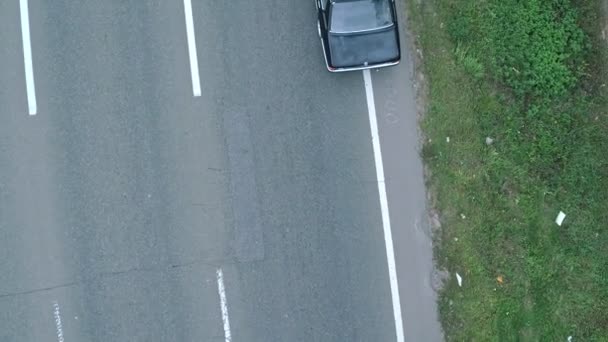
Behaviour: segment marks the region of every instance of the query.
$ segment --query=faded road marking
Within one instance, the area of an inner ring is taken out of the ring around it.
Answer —
[[[57,301],[56,300],[53,304],[54,312],[53,311],[56,326],[57,340],[59,342],[64,342],[64,337],[63,332],[59,305]]]

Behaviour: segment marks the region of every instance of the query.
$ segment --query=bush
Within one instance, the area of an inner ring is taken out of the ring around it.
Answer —
[[[586,43],[584,33],[577,24],[577,13],[568,0],[492,0],[488,1],[458,1],[450,2],[450,11],[455,14],[449,18],[448,28],[453,40],[465,50],[469,47],[474,55],[485,56],[484,61],[487,70],[492,70],[495,78],[509,87],[518,97],[533,98],[553,98],[562,96],[575,87],[578,79],[585,67],[584,56]]]
[[[584,68],[583,56],[585,37],[583,32],[577,24],[577,14],[567,0],[529,0],[525,1],[509,0],[501,0],[493,5],[488,15],[491,21],[489,36],[493,44],[493,62],[498,77],[514,90],[519,95],[547,98],[553,98],[564,95],[576,85],[577,79]]]

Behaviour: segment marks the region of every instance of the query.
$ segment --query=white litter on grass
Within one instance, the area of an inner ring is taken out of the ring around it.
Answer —
[[[566,214],[561,211],[560,211],[555,221],[558,226],[561,226],[566,216]]]
[[[450,137],[448,137],[450,136],[446,137],[446,142],[449,143],[450,141]]]
[[[568,336],[567,340],[568,342],[572,342],[572,336]]]
[[[457,272],[456,275],[457,281],[459,286],[462,287],[462,278]]]

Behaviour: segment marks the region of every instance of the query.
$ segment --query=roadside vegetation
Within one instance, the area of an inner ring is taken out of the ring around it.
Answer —
[[[425,137],[423,157],[429,170],[428,184],[442,225],[437,233],[436,256],[438,265],[451,274],[441,291],[439,303],[442,322],[447,341],[569,341],[608,341],[608,59],[606,45],[601,42],[601,0],[408,0],[408,20],[419,49],[426,83],[426,112],[421,122]],[[567,215],[561,226],[554,221],[561,210]],[[461,286],[457,283],[456,272],[462,278]]]

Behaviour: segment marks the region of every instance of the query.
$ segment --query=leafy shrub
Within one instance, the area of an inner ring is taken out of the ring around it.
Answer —
[[[517,96],[537,98],[555,98],[563,95],[576,86],[578,78],[585,68],[584,56],[586,41],[584,33],[577,24],[577,12],[568,0],[520,0],[456,1],[445,1],[451,13],[447,27],[453,40],[463,49],[474,56],[483,56],[481,63],[485,65],[487,70],[491,70],[494,77],[508,86]]]
[[[498,77],[508,85],[519,95],[550,98],[561,96],[574,87],[584,66],[583,54],[585,39],[584,33],[577,24],[577,15],[568,0],[529,0],[525,1],[511,0],[500,0],[490,7],[491,29],[489,36],[494,45],[493,60]]]

